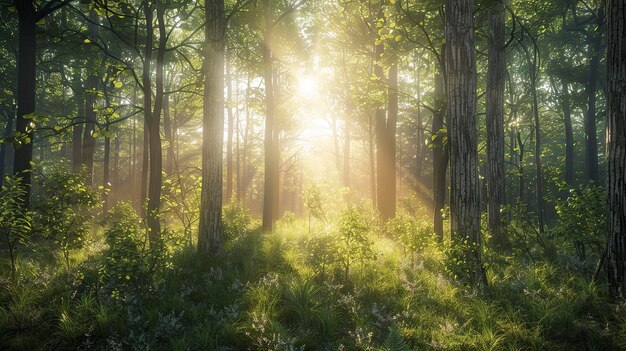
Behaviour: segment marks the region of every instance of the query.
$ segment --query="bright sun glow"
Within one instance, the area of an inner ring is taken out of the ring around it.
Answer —
[[[302,76],[299,80],[299,95],[305,98],[310,99],[314,98],[318,95],[319,91],[319,86],[318,81],[314,78],[310,76]]]

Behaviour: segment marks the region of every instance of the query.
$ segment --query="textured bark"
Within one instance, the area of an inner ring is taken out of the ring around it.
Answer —
[[[205,50],[204,67],[205,71],[203,113],[203,133],[202,160],[203,172],[201,202],[198,243],[198,252],[203,257],[217,254],[221,251],[223,229],[222,220],[222,190],[223,176],[222,171],[223,153],[224,105],[224,68],[225,62],[224,53],[225,39],[224,35],[225,27],[224,0],[206,0],[205,5],[206,20],[205,31]]]
[[[2,143],[0,146],[0,188],[4,182],[5,173],[7,172],[8,157],[7,157],[9,149],[13,147],[8,143]],[[9,108],[6,116],[7,118],[6,123],[3,135],[4,138],[9,138],[13,130],[14,114],[15,110],[13,108]]]
[[[564,119],[565,143],[566,141],[565,150],[566,153],[565,158],[565,180],[569,187],[573,187],[574,183],[574,143],[572,121],[572,110],[570,98],[569,88],[567,83],[563,80],[562,85],[562,98],[561,102]]]
[[[450,165],[451,187],[450,210],[451,237],[456,246],[466,241],[473,244],[467,253],[467,258],[474,261],[473,284],[478,286],[485,281],[480,256],[480,209],[478,175],[477,129],[476,122],[476,70],[473,23],[474,0],[446,0],[446,51],[447,95],[448,137],[450,148],[451,161]]]
[[[503,231],[500,211],[505,202],[504,161],[504,97],[506,66],[505,57],[505,8],[503,0],[498,0],[490,10],[489,19],[488,63],[486,99],[487,143],[487,154],[486,175],[487,189],[488,227],[493,239],[493,243],[497,247],[505,246],[507,239]]]
[[[607,269],[610,294],[614,297],[623,297],[626,290],[626,41],[626,2],[619,0],[607,0],[608,29],[607,62],[608,73],[607,106],[607,201],[608,228],[607,237]]]
[[[154,34],[153,29],[153,10],[147,2],[144,5],[144,14],[146,22],[146,44],[144,48],[144,61],[142,74],[144,115],[143,127],[143,140],[141,174],[140,187],[140,201],[142,217],[146,218],[149,214],[146,207],[146,201],[148,198],[148,181],[149,167],[150,137],[149,124],[152,119],[152,81],[151,77],[152,65],[152,55]]]
[[[18,58],[18,82],[17,101],[18,105],[17,109],[16,130],[30,140],[21,144],[15,151],[14,164],[14,175],[21,177],[21,183],[25,188],[24,196],[22,200],[26,209],[28,209],[30,202],[31,180],[31,163],[33,155],[33,133],[28,116],[35,112],[36,66],[36,22],[34,6],[32,0],[23,0],[21,1],[15,1],[15,4],[19,19]]]
[[[541,157],[542,147],[541,131],[538,102],[537,91],[538,70],[537,63],[537,51],[535,51],[534,58],[529,64],[530,70],[530,83],[531,87],[532,106],[535,128],[535,153],[534,157],[535,161],[536,184],[535,191],[537,206],[536,210],[538,219],[539,232],[543,234],[545,225],[544,216],[543,179],[542,161]]]
[[[445,97],[443,76],[439,71],[435,77],[435,89],[434,100],[435,112],[433,116],[432,127],[432,131],[435,137],[432,144],[433,160],[433,221],[434,231],[440,243],[443,242],[444,237],[443,224],[443,211],[445,203],[447,189],[446,178],[449,154],[448,144],[444,144],[444,134],[443,136],[445,113]]]

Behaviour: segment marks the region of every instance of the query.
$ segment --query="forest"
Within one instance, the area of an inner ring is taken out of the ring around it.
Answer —
[[[0,0],[0,350],[408,351],[413,350],[626,350],[626,0]]]

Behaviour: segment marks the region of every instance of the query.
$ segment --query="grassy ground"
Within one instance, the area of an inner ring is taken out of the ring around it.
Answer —
[[[626,321],[623,304],[610,303],[604,299],[604,288],[583,278],[589,268],[562,257],[549,261],[528,259],[523,256],[495,259],[489,268],[490,286],[478,293],[458,284],[445,273],[445,255],[432,243],[413,255],[407,254],[398,243],[386,237],[370,233],[371,255],[352,261],[347,276],[345,267],[325,245],[326,232],[334,232],[318,223],[309,234],[307,222],[290,219],[271,234],[263,234],[257,229],[235,231],[220,257],[210,262],[200,262],[194,249],[183,243],[169,245],[168,254],[155,259],[139,255],[137,260],[120,262],[124,256],[112,256],[100,234],[94,233],[89,245],[72,255],[72,264],[68,269],[54,252],[42,245],[37,252],[22,255],[18,260],[18,279],[12,282],[7,265],[2,270],[0,281],[0,349],[31,350],[41,349],[164,350],[567,350],[617,350],[626,348]]]

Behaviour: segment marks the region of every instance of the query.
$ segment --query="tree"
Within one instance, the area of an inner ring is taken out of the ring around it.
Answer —
[[[504,165],[504,94],[506,69],[505,54],[505,7],[504,0],[497,0],[489,10],[488,70],[487,74],[486,107],[487,133],[487,190],[489,229],[496,245],[503,245],[506,239],[502,230],[502,221],[500,212],[505,200]]]
[[[607,79],[608,84],[607,89],[608,106],[607,121],[607,204],[608,222],[607,245],[607,268],[610,296],[615,297],[623,297],[626,290],[626,54],[624,56],[626,31],[626,5],[623,1],[615,0],[607,0],[608,30],[607,59],[608,74]]]
[[[474,0],[446,0],[446,12],[445,17],[446,31],[447,114],[449,122],[448,135],[450,154],[451,197],[450,201],[451,233],[453,244],[459,246],[466,242],[470,244],[465,258],[472,267],[475,275],[472,283],[477,286],[484,282],[480,253],[480,206],[478,176],[478,160],[476,114],[476,70],[473,23]]]
[[[222,215],[222,185],[223,181],[222,166],[224,119],[224,77],[225,17],[223,0],[205,0],[205,14],[206,18],[205,31],[204,84],[202,165],[203,169],[201,202],[198,243],[198,251],[201,256],[207,256],[217,254],[221,249],[223,232]]]

